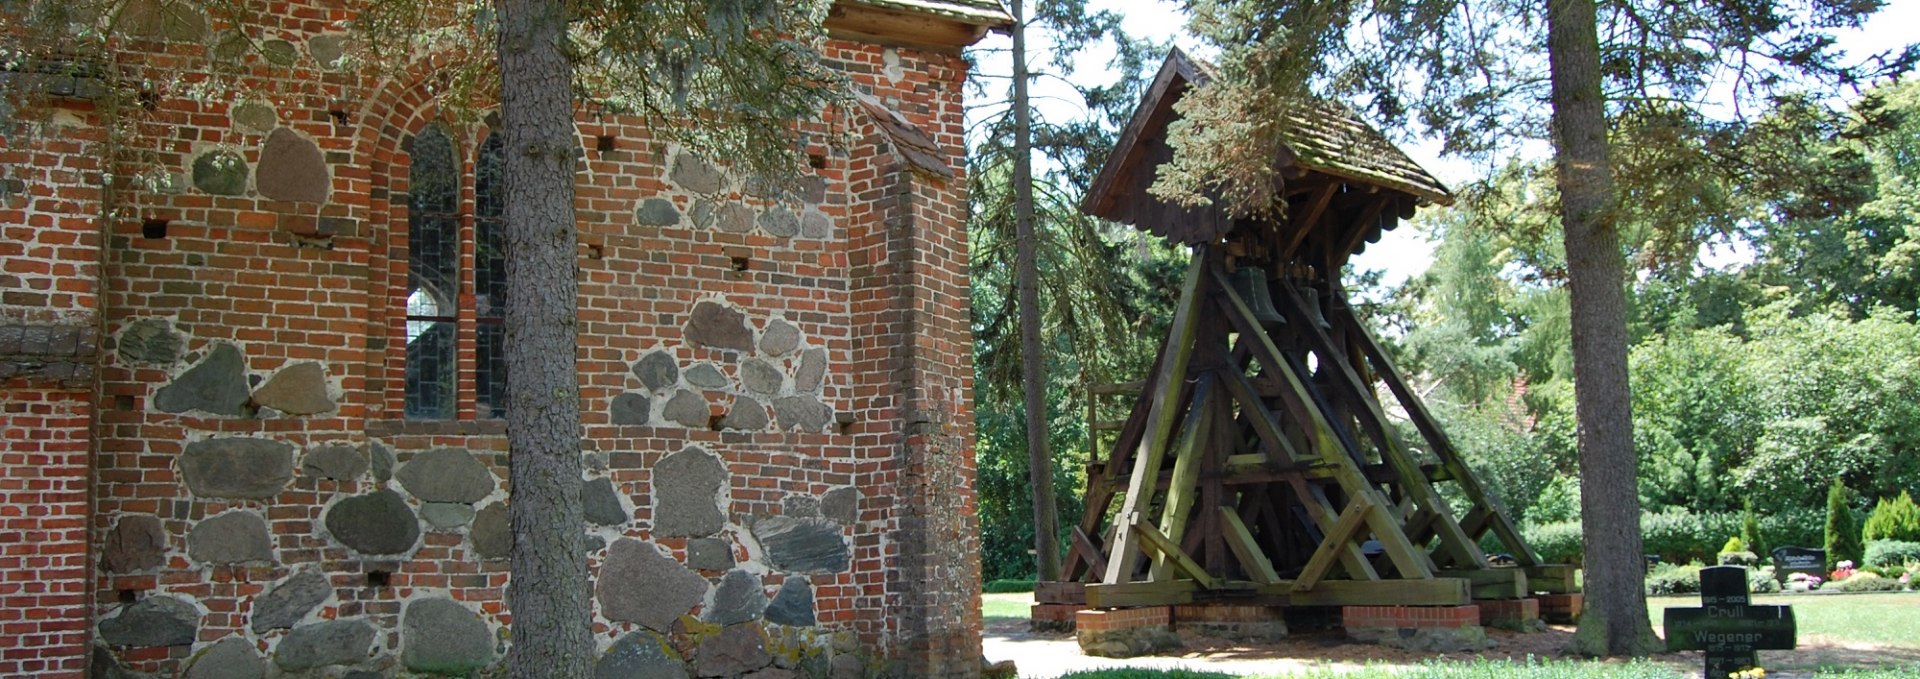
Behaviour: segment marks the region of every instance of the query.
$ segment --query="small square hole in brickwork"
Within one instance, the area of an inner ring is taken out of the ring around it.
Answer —
[[[333,124],[337,126],[346,126],[349,122],[349,113],[343,108],[333,108],[328,111],[328,115],[332,120]]]
[[[146,218],[142,224],[142,234],[144,238],[153,239],[162,239],[166,238],[170,220],[162,218]]]
[[[709,429],[713,431],[721,431],[724,418],[724,416],[709,416]]]
[[[116,395],[114,399],[115,409],[121,411],[132,411],[134,408],[134,398],[130,395]]]
[[[602,153],[610,152],[617,150],[617,141],[615,137],[611,135],[599,135],[596,140],[596,151]]]
[[[391,575],[390,571],[380,570],[369,571],[365,574],[366,586],[376,588],[384,588],[390,586]]]
[[[118,602],[122,604],[131,604],[136,602],[139,594],[139,590],[133,589],[120,589],[117,593]]]
[[[589,259],[596,260],[600,260],[604,258],[604,251],[602,245],[592,244],[587,245],[587,254]]]
[[[738,272],[744,272],[749,270],[751,260],[747,257],[736,256],[730,258],[732,270]]]
[[[810,167],[814,169],[823,169],[826,165],[826,159],[824,155],[820,154],[809,154],[808,159]]]

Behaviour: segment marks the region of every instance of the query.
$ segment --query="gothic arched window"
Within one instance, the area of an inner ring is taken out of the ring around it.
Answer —
[[[405,416],[414,419],[453,419],[468,402],[480,417],[504,417],[506,404],[503,309],[505,305],[503,211],[500,140],[493,134],[481,146],[471,175],[452,137],[439,125],[430,125],[414,136],[407,148],[409,161],[407,205],[408,267],[405,324]],[[473,187],[471,211],[464,210],[463,188]],[[473,215],[471,232],[464,229],[463,213]],[[463,366],[471,370],[472,382],[461,379]],[[471,393],[461,393],[463,384],[473,384]],[[472,238],[472,248],[462,248],[465,238]],[[468,346],[474,353],[468,358],[460,353]],[[471,307],[462,307],[462,299],[472,299]],[[473,270],[472,277],[461,276],[464,270]],[[463,288],[470,279],[474,288]]]

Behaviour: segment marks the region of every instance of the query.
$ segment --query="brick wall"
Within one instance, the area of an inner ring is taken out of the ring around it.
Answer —
[[[0,676],[82,677],[88,633],[87,580],[88,558],[86,537],[88,432],[92,411],[86,391],[48,389],[16,380],[0,386],[0,458]]]
[[[89,636],[111,646],[118,661],[138,671],[178,672],[194,654],[227,640],[268,658],[304,629],[346,620],[374,629],[368,652],[349,666],[389,673],[405,665],[407,610],[421,599],[453,599],[488,631],[506,624],[507,561],[489,545],[488,520],[507,498],[504,424],[487,417],[475,400],[475,183],[461,184],[458,403],[452,419],[426,422],[403,417],[406,348],[408,140],[433,123],[445,126],[468,173],[487,124],[450,122],[426,83],[368,79],[318,63],[344,10],[334,3],[291,2],[260,33],[292,49],[293,66],[269,68],[249,56],[250,89],[208,102],[168,90],[137,128],[151,144],[116,168],[116,203],[69,187],[100,178],[80,146],[0,149],[58,176],[2,203],[4,321],[99,322],[102,348],[96,393],[9,387],[4,426],[58,434],[66,464],[0,472],[85,475],[89,445],[94,467],[71,513],[33,517],[49,532],[69,521],[68,543],[44,542],[37,549],[63,553],[74,592],[0,589],[0,615],[48,616],[44,634],[8,635],[51,663],[78,663]],[[829,654],[833,636],[848,638],[863,663],[923,677],[977,674],[979,639],[961,100],[965,63],[957,56],[833,40],[828,51],[863,91],[935,141],[945,173],[903,162],[891,136],[860,110],[813,125],[815,169],[797,196],[766,196],[735,176],[704,192],[673,172],[683,150],[650,134],[646,121],[582,112],[579,128],[585,163],[578,178],[581,400],[586,481],[610,483],[621,520],[587,525],[595,577],[621,570],[607,544],[642,540],[715,588],[729,569],[749,572],[767,597],[785,594],[789,579],[806,579],[820,631],[811,652]],[[719,461],[718,527],[692,535],[655,531],[672,501],[661,463],[690,449]],[[439,448],[457,448],[483,470],[470,496],[440,500],[405,471]],[[775,528],[798,527],[845,543],[845,567],[782,566]],[[595,598],[595,635],[602,650],[635,635],[675,635],[625,617],[618,600]],[[722,350],[688,330],[706,307],[734,313],[751,346]],[[133,43],[156,69],[204,65],[191,41]],[[278,625],[262,621],[306,577],[322,582],[319,599]],[[406,524],[418,531],[403,550],[369,549],[351,533]],[[146,638],[115,626],[142,616],[179,621],[183,638]],[[656,354],[680,376],[657,388],[639,366]],[[391,495],[401,508],[366,509],[397,524],[337,522]],[[749,385],[749,363],[777,372],[771,391]],[[6,459],[52,455],[7,436]],[[717,546],[730,569],[698,566],[695,552]],[[711,366],[724,386],[699,386],[693,373]],[[790,350],[772,345],[776,326],[798,337]],[[705,417],[672,410],[684,393]],[[761,426],[724,424],[757,410]],[[690,611],[698,617],[714,606],[711,593]],[[45,408],[70,408],[58,424]],[[845,129],[853,144],[827,144]]]

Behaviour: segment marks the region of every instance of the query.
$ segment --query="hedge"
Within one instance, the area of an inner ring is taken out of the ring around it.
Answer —
[[[986,583],[983,589],[984,593],[1021,593],[1034,591],[1035,585],[1035,580],[998,579]]]
[[[1741,535],[1744,516],[1740,511],[1695,514],[1684,510],[1670,510],[1659,513],[1642,514],[1643,551],[1658,556],[1665,563],[1714,562],[1729,537]],[[1824,512],[1818,509],[1785,510],[1759,519],[1758,523],[1764,543],[1769,545],[1815,547],[1823,544]],[[1579,563],[1583,548],[1581,525],[1577,520],[1536,525],[1530,524],[1523,527],[1523,535],[1545,561],[1557,563]],[[1769,561],[1769,555],[1759,555],[1763,562]]]
[[[1920,542],[1913,542],[1893,540],[1876,540],[1868,543],[1862,560],[1864,565],[1877,567],[1902,566],[1909,563],[1920,562]]]

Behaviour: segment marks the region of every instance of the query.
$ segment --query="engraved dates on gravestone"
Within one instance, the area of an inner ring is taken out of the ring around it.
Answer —
[[[1705,652],[1705,677],[1721,677],[1757,666],[1756,651],[1793,649],[1796,645],[1796,624],[1791,608],[1783,605],[1751,605],[1749,599],[1746,568],[1738,566],[1714,566],[1700,571],[1702,608],[1665,608],[1664,623],[1669,651],[1700,650]]]

